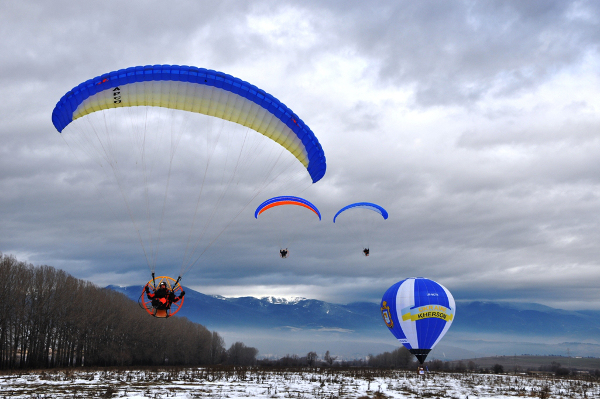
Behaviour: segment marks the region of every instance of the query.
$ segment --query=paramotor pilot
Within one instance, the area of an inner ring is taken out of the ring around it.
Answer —
[[[152,293],[148,285],[144,288],[147,296],[152,302],[152,307],[158,310],[165,310],[170,309],[172,303],[178,302],[185,295],[185,291],[181,291],[180,296],[175,296],[174,292],[168,288],[166,283],[164,281],[160,283],[158,288]]]

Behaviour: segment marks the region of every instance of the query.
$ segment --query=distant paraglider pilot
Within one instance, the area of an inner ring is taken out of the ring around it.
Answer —
[[[166,310],[170,309],[172,303],[178,302],[185,295],[185,291],[181,291],[180,296],[175,296],[174,292],[168,288],[166,283],[164,281],[160,283],[158,288],[153,292],[151,292],[149,287],[150,286],[146,285],[145,290],[147,296],[152,302],[152,307],[158,310]]]
[[[370,252],[369,248],[365,248],[363,251],[363,252],[365,256],[369,256]]]
[[[287,248],[285,249],[281,249],[280,252],[280,257],[283,258],[287,258],[288,254],[288,250]]]

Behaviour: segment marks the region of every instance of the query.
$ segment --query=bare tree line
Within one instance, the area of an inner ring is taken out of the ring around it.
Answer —
[[[315,351],[310,351],[304,356],[292,355],[288,354],[279,358],[266,358],[257,361],[257,365],[264,367],[295,368],[309,367],[310,368],[346,368],[350,367],[359,368],[374,368],[383,369],[387,368],[404,369],[415,369],[417,366],[414,356],[404,347],[400,347],[391,352],[386,352],[376,355],[369,354],[365,359],[338,359],[338,356],[332,356],[328,349],[321,359]]]
[[[211,332],[203,326],[182,318],[156,319],[141,311],[137,304],[122,294],[112,290],[100,288],[89,282],[77,279],[63,271],[49,266],[35,267],[0,253],[0,359],[0,369],[69,367],[79,366],[180,365],[211,365],[225,363],[251,365],[256,361],[257,350],[238,342],[225,351],[224,341],[217,332]]]

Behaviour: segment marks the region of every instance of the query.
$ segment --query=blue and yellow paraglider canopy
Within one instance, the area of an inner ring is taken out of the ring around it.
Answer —
[[[323,149],[311,129],[294,113],[284,104],[268,93],[247,82],[224,73],[190,66],[166,65],[149,65],[132,67],[108,73],[82,83],[65,94],[57,104],[52,114],[52,121],[59,133],[74,120],[94,112],[112,108],[136,106],[153,106],[195,112],[231,121],[250,128],[274,140],[293,154],[306,168],[312,179],[313,183],[318,181],[325,175],[326,165]]]
[[[293,196],[278,196],[267,200],[258,206],[255,212],[255,218],[257,218],[260,214],[268,209],[278,206],[287,205],[293,205],[305,207],[315,213],[321,221],[321,215],[319,211],[315,205],[308,201],[302,198]]]

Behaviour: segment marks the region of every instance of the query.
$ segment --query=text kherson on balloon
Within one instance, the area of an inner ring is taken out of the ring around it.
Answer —
[[[401,311],[403,321],[411,320],[413,321],[420,320],[428,318],[438,318],[447,321],[453,321],[453,311],[440,305],[431,305],[415,308],[406,308]]]

